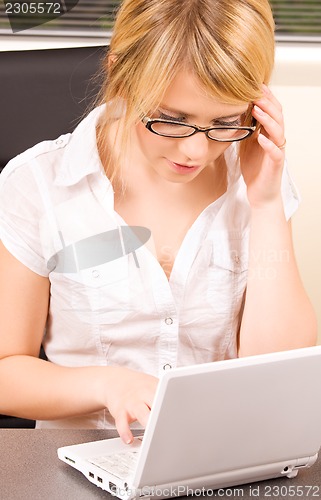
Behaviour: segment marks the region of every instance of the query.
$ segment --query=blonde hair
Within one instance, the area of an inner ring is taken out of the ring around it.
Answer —
[[[125,154],[131,127],[145,115],[158,107],[166,90],[180,70],[185,69],[196,74],[201,85],[207,93],[228,104],[249,103],[262,95],[261,84],[269,82],[274,62],[274,21],[268,0],[124,0],[118,12],[110,45],[110,52],[105,62],[106,79],[102,89],[100,102],[107,103],[104,125],[101,130],[102,135],[119,111],[119,99],[126,102],[124,122],[125,126],[121,133],[121,156]],[[110,169],[114,175],[118,165],[113,165]],[[98,138],[102,146],[105,137],[101,135]],[[119,157],[116,163],[122,163]]]

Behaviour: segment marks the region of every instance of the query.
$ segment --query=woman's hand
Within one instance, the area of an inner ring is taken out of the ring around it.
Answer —
[[[281,105],[269,89],[264,84],[262,88],[264,94],[262,98],[254,102],[252,113],[260,125],[260,131],[256,133],[242,144],[240,153],[242,173],[247,187],[247,193],[249,202],[252,208],[259,208],[276,200],[281,200],[281,181],[284,162],[284,147],[285,143],[283,113]]]
[[[106,405],[109,411],[115,420],[116,428],[121,438],[125,443],[130,444],[133,440],[133,436],[130,429],[129,424],[137,420],[143,427],[146,427],[158,382],[158,379],[152,376],[123,367],[114,366],[109,368],[110,374],[106,388]]]

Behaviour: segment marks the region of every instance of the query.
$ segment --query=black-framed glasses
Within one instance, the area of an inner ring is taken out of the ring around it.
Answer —
[[[215,126],[207,128],[198,127],[198,126],[190,124],[186,124],[179,121],[155,118],[150,118],[146,115],[142,120],[142,121],[148,130],[160,136],[171,138],[184,138],[189,137],[199,132],[204,132],[209,139],[220,142],[231,142],[244,140],[250,136],[256,129],[257,122],[253,116],[250,126]]]

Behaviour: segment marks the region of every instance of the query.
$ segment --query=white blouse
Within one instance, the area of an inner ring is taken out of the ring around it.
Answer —
[[[12,160],[0,175],[0,239],[11,254],[37,274],[49,277],[51,285],[50,309],[43,343],[47,357],[53,363],[70,367],[121,365],[160,377],[165,370],[179,366],[237,357],[236,339],[241,318],[241,308],[247,281],[249,225],[249,206],[244,182],[240,174],[235,146],[230,146],[226,152],[229,177],[227,192],[203,211],[189,230],[177,255],[169,281],[157,260],[148,228],[130,228],[114,209],[113,188],[103,172],[96,145],[96,126],[103,110],[101,106],[92,111],[71,134],[63,135],[56,140],[42,142]],[[84,417],[37,423],[37,427],[95,427],[102,428],[114,426],[110,414],[105,410]],[[285,168],[282,185],[282,192],[286,217],[290,218],[298,206],[299,196]]]

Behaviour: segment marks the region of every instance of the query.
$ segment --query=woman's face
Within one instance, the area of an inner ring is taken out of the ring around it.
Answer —
[[[196,177],[205,169],[214,166],[215,162],[230,145],[230,143],[221,143],[208,139],[204,133],[197,133],[193,136],[182,138],[169,138],[158,136],[147,129],[141,121],[135,127],[133,136],[136,154],[135,160],[140,162],[146,169],[151,169],[159,176],[172,182],[188,182]],[[150,118],[156,118],[173,119],[203,127],[209,127],[215,125],[239,125],[240,116],[248,109],[248,104],[240,105],[224,104],[206,95],[195,76],[187,72],[181,72],[173,81],[171,86],[166,92],[159,108]]]

